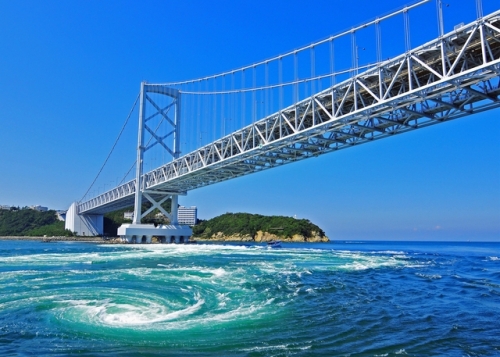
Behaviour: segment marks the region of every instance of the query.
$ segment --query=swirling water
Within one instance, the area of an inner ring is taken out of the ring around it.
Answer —
[[[65,356],[74,354],[92,356],[220,355],[229,356],[308,356],[319,355],[342,356],[500,356],[500,243],[437,243],[363,242],[324,244],[289,244],[278,250],[257,246],[205,244],[191,245],[100,245],[84,243],[50,243],[0,240],[0,356]]]

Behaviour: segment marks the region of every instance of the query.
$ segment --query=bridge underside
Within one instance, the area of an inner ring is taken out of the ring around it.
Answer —
[[[143,175],[144,192],[148,192],[153,201],[171,194],[183,194],[190,190],[296,161],[436,124],[495,108],[500,107],[500,11],[458,29],[453,32],[336,85],[311,97]],[[130,206],[134,203],[135,184],[133,180],[79,205],[79,212],[85,214],[103,213]]]

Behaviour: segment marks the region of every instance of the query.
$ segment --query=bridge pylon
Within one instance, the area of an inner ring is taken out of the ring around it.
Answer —
[[[134,215],[132,224],[123,224],[118,229],[118,234],[122,240],[131,243],[151,243],[152,237],[156,236],[163,243],[186,243],[193,232],[189,226],[179,226],[177,217],[178,207],[178,196],[187,194],[173,190],[160,190],[148,187],[148,183],[144,181],[143,169],[144,153],[156,145],[160,145],[176,160],[180,154],[179,142],[180,137],[181,99],[180,91],[163,85],[142,83],[141,82],[139,116],[136,171],[134,207]],[[169,225],[142,224],[140,220],[155,209],[157,209],[171,221]],[[148,121],[159,114],[162,120],[170,125],[172,129],[165,137],[157,135],[155,129],[148,126]],[[147,93],[154,93],[170,97],[172,101],[167,107],[163,108]],[[148,210],[142,213],[142,202],[145,197],[152,205]],[[170,198],[171,202],[170,214],[161,205]],[[147,104],[156,110],[156,113],[146,116],[146,110]],[[146,144],[144,138],[147,131],[151,136],[151,140]],[[167,113],[174,107],[174,118],[171,118]],[[171,147],[164,139],[172,135]]]

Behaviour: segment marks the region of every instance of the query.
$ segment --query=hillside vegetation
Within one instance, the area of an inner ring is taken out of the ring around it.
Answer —
[[[216,239],[217,235],[232,236],[249,236],[255,239],[259,231],[271,234],[278,237],[283,238],[298,236],[302,236],[306,239],[315,236],[325,236],[324,231],[316,225],[305,219],[296,219],[291,217],[277,216],[265,216],[256,214],[240,213],[227,213],[222,215],[200,223],[193,227],[193,235],[195,238]]]
[[[0,236],[72,236],[73,234],[69,230],[65,230],[65,223],[57,219],[56,212],[53,210],[42,212],[26,208],[25,209],[13,210],[0,210]]]

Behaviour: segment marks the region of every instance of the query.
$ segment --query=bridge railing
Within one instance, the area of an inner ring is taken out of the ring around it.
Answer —
[[[103,207],[103,211],[97,213],[102,213],[111,211],[133,205],[135,190],[135,179],[118,186],[104,193],[84,202],[79,203],[78,208],[78,213],[84,213],[94,209],[94,211],[99,207]]]

